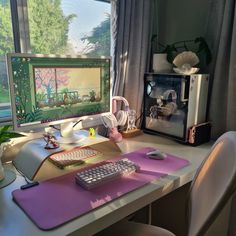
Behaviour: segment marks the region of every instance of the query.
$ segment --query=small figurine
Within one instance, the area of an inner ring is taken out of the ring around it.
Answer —
[[[96,136],[96,132],[94,128],[89,128],[89,137],[95,137]]]
[[[55,149],[59,147],[59,143],[57,141],[55,136],[48,132],[44,134],[43,133],[43,137],[46,143],[45,148],[46,149]]]
[[[128,123],[127,130],[130,130],[137,129],[136,124],[135,126],[136,112],[135,110],[129,110],[128,113]]]

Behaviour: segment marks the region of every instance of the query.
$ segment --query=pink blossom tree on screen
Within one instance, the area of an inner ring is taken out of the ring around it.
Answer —
[[[40,93],[47,94],[47,97],[50,98],[50,95],[53,93],[58,94],[58,88],[61,86],[67,86],[69,82],[68,70],[64,68],[35,68],[34,73],[35,71],[35,84],[37,93],[42,92]]]

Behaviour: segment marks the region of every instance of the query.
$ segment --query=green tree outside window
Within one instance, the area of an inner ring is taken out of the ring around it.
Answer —
[[[71,13],[69,16],[64,16],[63,12],[61,8],[61,0],[41,0],[39,5],[39,0],[29,0],[28,3],[29,25],[30,31],[30,38],[31,48],[33,53],[42,53],[49,54],[56,53],[58,54],[66,52],[69,46],[68,43],[68,39],[69,25],[70,23],[76,15]]]
[[[108,15],[108,17],[102,22],[97,27],[93,28],[92,33],[90,36],[86,36],[82,38],[82,40],[86,40],[88,41],[87,45],[84,50],[85,53],[90,56],[109,56],[110,54],[110,47],[111,43],[110,32],[110,15]]]

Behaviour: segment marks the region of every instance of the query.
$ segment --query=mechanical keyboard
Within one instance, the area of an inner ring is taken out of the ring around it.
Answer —
[[[137,164],[133,162],[126,158],[113,162],[105,162],[99,166],[93,167],[77,173],[75,177],[77,185],[78,184],[88,190],[103,184],[107,182],[118,178],[122,176],[126,176],[135,172],[139,170],[140,168]]]
[[[49,159],[52,162],[60,168],[64,168],[70,166],[82,164],[84,163],[85,159],[92,157],[103,155],[100,152],[90,147],[76,147],[76,148],[69,150],[56,153],[50,156]]]

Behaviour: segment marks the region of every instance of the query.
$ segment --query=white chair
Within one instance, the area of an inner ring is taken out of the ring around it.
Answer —
[[[217,140],[202,164],[199,168],[192,182],[189,194],[188,202],[187,225],[187,236],[203,236],[219,214],[235,190],[236,186],[236,132],[231,131],[224,134],[219,138]],[[116,236],[114,235],[141,236],[173,236],[174,234],[162,228],[155,226],[127,221],[122,221],[122,223],[115,224],[103,231],[101,235],[109,235]]]

